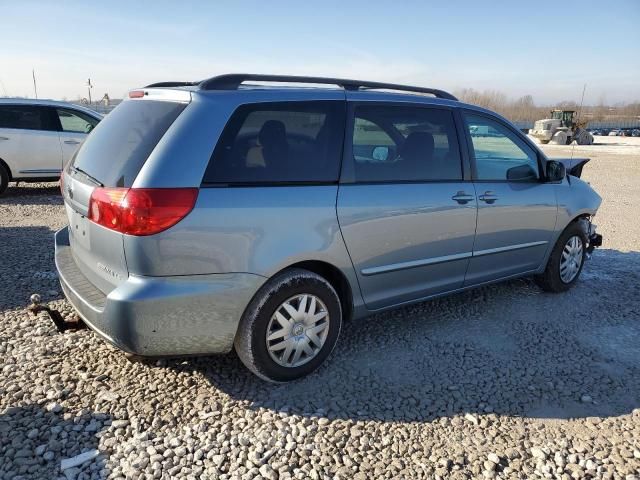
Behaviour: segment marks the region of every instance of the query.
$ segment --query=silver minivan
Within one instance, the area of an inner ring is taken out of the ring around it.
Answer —
[[[525,135],[498,114],[460,102],[442,90],[341,79],[232,74],[197,82],[163,82],[136,90],[103,120],[65,168],[61,179],[68,226],[55,234],[56,262],[63,290],[83,320],[102,337],[124,351],[145,356],[226,353],[233,348],[247,367],[263,379],[280,382],[296,379],[314,370],[332,353],[345,320],[502,280],[531,275],[546,291],[563,292],[576,283],[585,260],[602,239],[591,222],[602,200],[579,176],[586,159],[549,160]]]

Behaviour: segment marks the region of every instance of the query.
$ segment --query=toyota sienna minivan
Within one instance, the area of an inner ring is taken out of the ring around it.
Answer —
[[[531,274],[545,291],[562,292],[576,284],[585,260],[602,239],[591,222],[602,199],[579,177],[586,159],[550,160],[510,122],[490,111],[457,101],[450,93],[435,89],[341,79],[242,74],[230,74],[198,82],[165,82],[134,90],[96,128],[64,170],[60,181],[69,225],[55,234],[56,263],[64,293],[86,324],[119,349],[138,355],[153,356],[226,353],[234,348],[245,365],[259,377],[276,383],[296,379],[316,369],[334,349],[344,320],[495,282]]]

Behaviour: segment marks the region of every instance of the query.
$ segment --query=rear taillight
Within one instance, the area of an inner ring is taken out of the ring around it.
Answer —
[[[194,207],[198,194],[198,188],[162,188],[156,189],[134,188],[94,188],[89,204],[89,219],[94,222],[107,228],[126,234],[140,236],[156,234],[173,226],[185,217]]]

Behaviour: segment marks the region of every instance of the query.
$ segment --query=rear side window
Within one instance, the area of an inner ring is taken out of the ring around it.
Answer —
[[[73,166],[87,173],[105,186],[112,187],[130,187],[147,159],[159,141],[186,106],[182,103],[146,100],[129,100],[123,102],[104,118],[94,129],[78,152],[73,162]]]
[[[56,109],[56,113],[59,119],[62,131],[66,132],[81,133],[89,133],[97,125],[98,121],[97,119],[93,118],[88,115],[81,112],[58,108]]]
[[[5,128],[31,130],[53,130],[46,111],[44,108],[38,106],[20,105],[0,105],[0,128]]]
[[[337,101],[304,102],[261,103],[242,106],[235,111],[218,141],[203,180],[206,184],[315,183],[338,182],[344,128],[345,102]]]
[[[461,159],[453,116],[450,110],[410,106],[357,106],[355,112],[352,151],[353,155],[355,182],[436,181],[457,181],[462,179]]]

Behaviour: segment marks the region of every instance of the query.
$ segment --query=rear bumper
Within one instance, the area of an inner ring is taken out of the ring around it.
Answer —
[[[231,349],[239,322],[247,304],[266,279],[259,275],[240,273],[162,277],[147,277],[131,275],[111,292],[104,294],[88,281],[76,265],[69,242],[68,229],[64,228],[55,234],[55,260],[62,288],[67,298],[88,326],[110,343],[125,352],[146,356],[182,355],[224,353]]]

